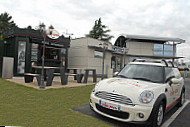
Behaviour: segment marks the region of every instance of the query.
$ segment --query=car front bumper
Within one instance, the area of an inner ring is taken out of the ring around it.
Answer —
[[[93,110],[98,113],[104,116],[120,121],[124,122],[139,123],[146,123],[147,119],[148,120],[152,110],[152,107],[145,106],[141,105],[130,105],[120,104],[112,101],[101,99],[95,96],[94,97],[94,93],[92,93],[90,99],[90,105],[92,109]],[[99,105],[99,101],[102,100],[105,102],[120,106],[120,111],[115,111],[111,109],[105,108]],[[139,113],[143,114],[144,117],[140,117],[139,114]]]

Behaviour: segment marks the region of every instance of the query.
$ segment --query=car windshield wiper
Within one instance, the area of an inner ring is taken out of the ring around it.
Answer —
[[[129,78],[127,76],[121,75],[117,75],[123,78]]]
[[[151,80],[146,78],[131,78],[133,79],[146,81],[155,82]]]

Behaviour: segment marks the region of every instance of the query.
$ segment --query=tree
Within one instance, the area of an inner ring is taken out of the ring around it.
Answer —
[[[86,35],[86,37],[91,37],[97,39],[99,39],[105,41],[109,41],[114,37],[108,34],[108,33],[112,31],[109,29],[107,29],[108,27],[102,24],[101,18],[97,19],[99,20],[96,20],[94,25],[92,29],[89,33],[89,34]]]
[[[8,29],[15,27],[16,27],[16,25],[12,19],[12,15],[11,17],[6,11],[4,14],[3,12],[0,16],[0,35],[5,31]]]

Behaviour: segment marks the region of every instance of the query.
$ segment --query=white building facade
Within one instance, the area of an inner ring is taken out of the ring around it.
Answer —
[[[168,59],[172,59],[172,60],[180,58],[176,56],[176,45],[179,44],[184,43],[185,41],[181,39],[177,38],[165,38],[145,36],[135,35],[120,35],[116,40],[114,46],[110,43],[87,37],[80,38],[71,40],[70,49],[69,47],[68,56],[68,63],[69,67],[74,68],[81,68],[96,69],[97,73],[97,74],[101,75],[102,73],[102,67],[104,64],[104,72],[105,76],[110,77],[112,76],[114,72],[119,71],[120,71],[122,67],[129,62],[135,59],[140,58]],[[103,64],[103,60],[104,58],[104,62]]]

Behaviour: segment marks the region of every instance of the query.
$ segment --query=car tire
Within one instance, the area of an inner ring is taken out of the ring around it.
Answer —
[[[178,107],[184,106],[183,105],[185,101],[185,89],[183,89],[181,93],[180,98],[178,103]]]
[[[150,126],[153,127],[160,127],[162,125],[164,117],[164,113],[165,109],[164,111],[165,107],[165,104],[162,102],[161,102],[156,106],[155,111],[156,109],[155,113],[152,123]]]

